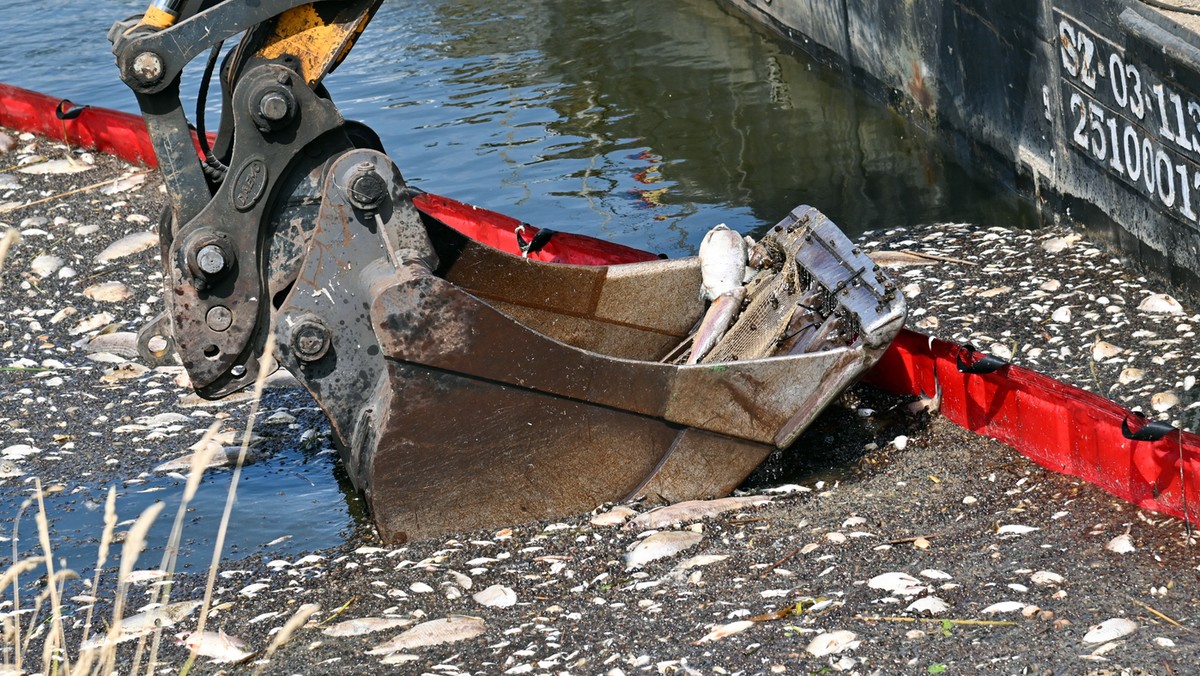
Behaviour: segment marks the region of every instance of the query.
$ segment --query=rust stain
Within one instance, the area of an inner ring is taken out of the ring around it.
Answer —
[[[914,100],[926,114],[931,113],[934,103],[933,95],[926,84],[920,65],[916,60],[911,62],[913,77],[909,89]]]

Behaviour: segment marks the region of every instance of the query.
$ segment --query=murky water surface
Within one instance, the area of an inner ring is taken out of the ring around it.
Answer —
[[[928,137],[883,107],[853,92],[842,79],[711,0],[667,2],[536,0],[506,7],[483,1],[387,0],[348,61],[326,82],[345,115],[373,126],[412,184],[504,212],[534,224],[585,233],[676,256],[694,253],[705,231],[721,221],[746,232],[763,231],[798,204],[809,203],[828,213],[847,233],[948,219],[1020,226],[1031,220],[1010,198],[975,180]],[[44,0],[34,3],[0,2],[0,80],[85,103],[136,111],[132,96],[118,79],[105,33],[112,20],[142,11],[145,0]],[[329,455],[312,458],[297,453],[248,469],[239,503],[243,523],[254,523],[254,515],[290,512],[295,521],[277,522],[232,546],[243,552],[286,530],[299,548],[331,545],[351,520],[349,507],[338,490]],[[59,525],[68,533],[72,519],[100,520],[93,506],[106,489],[97,485],[91,495],[73,498]],[[157,480],[123,493],[129,513],[140,500],[168,498],[180,489],[176,482]],[[199,501],[213,515],[223,508],[224,492],[212,491]],[[200,63],[185,73],[185,90],[194,91]],[[5,498],[5,510],[16,510],[15,501]]]

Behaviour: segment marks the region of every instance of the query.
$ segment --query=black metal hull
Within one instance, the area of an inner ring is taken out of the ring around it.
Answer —
[[[1118,247],[1148,272],[1194,293],[1200,291],[1200,52],[1200,18],[1154,8],[1136,0],[909,0],[724,0],[836,67],[846,69],[860,84],[904,114],[944,134],[970,163],[1033,200],[1050,218],[1067,218],[1093,236]]]

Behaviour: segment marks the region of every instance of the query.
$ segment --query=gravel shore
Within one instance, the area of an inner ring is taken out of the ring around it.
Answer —
[[[396,547],[381,546],[367,522],[351,520],[335,545],[299,551],[273,541],[225,556],[206,627],[242,639],[246,652],[262,651],[294,612],[312,614],[274,655],[255,654],[239,666],[198,661],[197,673],[355,673],[371,670],[439,674],[906,673],[1189,673],[1200,660],[1200,567],[1190,530],[1182,521],[1137,509],[1079,481],[1045,471],[1001,444],[977,437],[927,412],[911,413],[903,401],[862,385],[845,394],[795,445],[756,474],[750,493],[770,501],[675,525],[628,527],[622,508],[598,505],[595,513]],[[0,229],[20,232],[0,270],[0,504],[0,531],[7,549],[19,516],[23,551],[33,551],[31,510],[19,511],[37,478],[52,496],[100,495],[115,485],[122,519],[137,516],[120,506],[153,477],[173,476],[155,467],[184,453],[214,421],[232,438],[247,423],[247,399],[198,407],[178,369],[146,369],[119,339],[161,310],[161,274],[153,232],[164,198],[157,175],[104,156],[81,156],[49,140],[15,136],[15,147],[0,157]],[[1161,307],[1160,289],[1111,254],[1065,229],[1018,231],[986,226],[942,224],[866,235],[868,250],[906,249],[969,261],[895,269],[911,305],[910,327],[950,340],[965,342],[1190,429],[1200,414],[1191,367],[1200,357],[1198,308],[1181,298]],[[309,482],[336,485],[328,429],[305,393],[283,386],[262,400],[256,451],[267,468],[301,449],[324,461],[304,474]],[[115,568],[96,589],[79,579],[66,582],[68,643],[77,646],[86,607],[95,597],[100,618],[111,613]],[[21,622],[40,589],[37,572],[22,576],[19,608],[8,588],[0,598],[0,616]],[[172,602],[203,598],[203,572],[192,569],[175,578]],[[165,639],[158,673],[176,673],[186,661],[186,650]],[[129,613],[140,610],[161,580],[145,573],[131,591]],[[26,670],[41,670],[39,639],[23,651]],[[194,609],[164,632],[171,637],[196,626]],[[641,543],[664,555],[641,564],[629,551]],[[22,173],[45,162],[54,162],[77,173]],[[155,566],[163,543],[152,542],[138,569]],[[14,663],[14,645],[0,644],[0,665]],[[228,483],[228,469],[213,469],[207,480]],[[133,660],[136,640],[121,645],[122,660]],[[159,495],[184,490],[179,474]],[[359,509],[352,494],[339,509],[350,515]],[[430,633],[452,641],[428,645]]]

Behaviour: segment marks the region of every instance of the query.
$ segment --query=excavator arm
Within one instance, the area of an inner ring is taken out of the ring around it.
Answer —
[[[877,359],[904,321],[903,297],[875,265],[818,212],[804,206],[785,217],[757,247],[758,275],[726,308],[721,326],[732,325],[697,364],[681,363],[703,312],[700,263],[695,259],[587,266],[546,263],[495,249],[459,234],[448,222],[495,218],[465,206],[442,208],[442,218],[414,207],[414,194],[369,128],[343,119],[321,82],[346,56],[382,0],[157,0],[142,16],[115,24],[109,34],[122,78],[138,97],[171,201],[159,225],[166,311],[140,332],[140,351],[152,362],[176,353],[200,395],[219,399],[252,383],[260,368],[284,367],[296,376],[328,415],[347,473],[365,495],[383,539],[396,542],[586,511],[601,503],[640,497],[663,502],[727,494],[773,450],[791,444],[817,413]],[[179,96],[182,69],[208,50],[193,133]],[[207,86],[225,42],[234,39],[219,70],[223,111],[212,148],[203,125]],[[545,229],[521,250],[547,242]],[[512,222],[514,243],[526,227]]]

